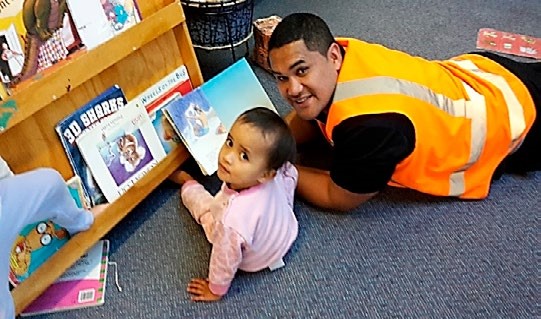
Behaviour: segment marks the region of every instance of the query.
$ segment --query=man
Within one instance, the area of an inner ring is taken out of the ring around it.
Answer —
[[[539,144],[541,140],[541,126],[536,116],[541,104],[541,63],[520,63],[491,53],[481,53],[462,55],[446,61],[432,61],[355,39],[334,39],[327,25],[321,18],[309,13],[296,13],[286,17],[278,24],[269,41],[269,64],[274,74],[280,93],[294,108],[286,118],[299,144],[305,142],[322,133],[333,147],[333,158],[329,171],[299,166],[298,194],[319,207],[345,211],[351,210],[376,195],[388,185],[406,187],[437,196],[451,196],[467,199],[482,199],[488,195],[491,181],[503,172],[523,172],[541,169],[541,157]]]

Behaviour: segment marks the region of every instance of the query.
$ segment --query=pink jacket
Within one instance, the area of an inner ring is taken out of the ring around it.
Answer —
[[[183,185],[181,191],[182,201],[197,222],[201,224],[212,247],[209,270],[210,289],[214,294],[222,295],[226,293],[238,269],[249,272],[255,272],[269,267],[282,259],[289,249],[296,238],[298,233],[298,223],[293,211],[293,205],[294,193],[298,177],[298,172],[292,164],[287,163],[278,170],[274,179],[263,184],[238,192],[227,187],[225,183],[214,197],[200,184],[195,181],[188,182]]]

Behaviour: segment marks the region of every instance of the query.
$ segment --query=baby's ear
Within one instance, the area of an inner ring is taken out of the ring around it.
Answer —
[[[266,171],[258,180],[259,183],[263,183],[268,181],[274,178],[276,174],[276,170],[274,169],[270,169]]]

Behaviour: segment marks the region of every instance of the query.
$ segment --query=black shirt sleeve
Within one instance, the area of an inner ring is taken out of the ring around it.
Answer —
[[[415,145],[415,132],[414,127],[410,120],[404,115],[396,113],[387,113],[385,114],[374,114],[357,116],[347,119],[335,127],[332,134],[334,145],[334,154],[330,172],[331,178],[337,185],[354,193],[364,194],[377,192],[383,190],[389,181],[398,163],[399,163],[412,153]]]

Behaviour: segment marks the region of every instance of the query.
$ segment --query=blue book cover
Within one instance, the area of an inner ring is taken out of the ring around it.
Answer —
[[[254,107],[263,106],[277,112],[270,99],[246,59],[242,58],[205,83],[183,96],[178,96],[167,104],[163,109],[165,115],[192,155],[199,165],[204,174],[211,175],[217,170],[218,152],[227,137],[227,133],[238,116],[245,111]]]
[[[126,98],[123,92],[119,86],[114,85],[90,101],[58,123],[55,129],[59,136],[75,175],[80,177],[87,202],[93,206],[98,204],[107,203],[106,199],[93,177],[90,170],[77,145],[76,140],[80,135],[88,131],[98,124],[106,117],[116,112],[127,104]]]

